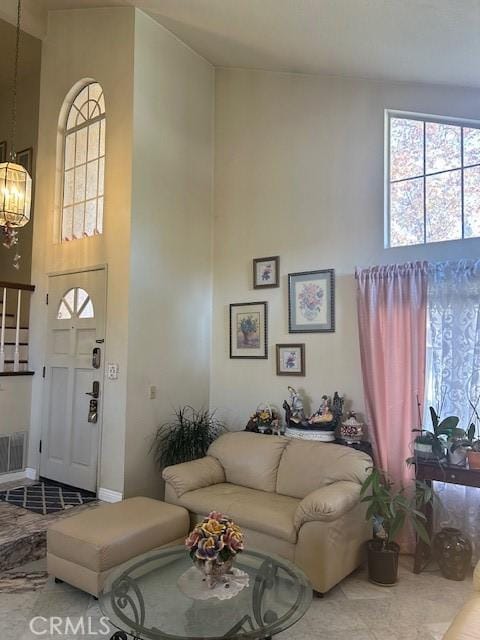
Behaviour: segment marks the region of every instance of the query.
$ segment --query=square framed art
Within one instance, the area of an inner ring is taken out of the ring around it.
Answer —
[[[296,376],[305,376],[305,344],[276,344],[276,359],[277,375]]]
[[[292,273],[288,275],[289,325],[289,333],[335,332],[335,280],[333,268],[315,271]]]
[[[267,321],[268,307],[267,302],[252,302],[244,303],[230,304],[230,315],[229,319],[230,331],[230,358],[256,358],[267,359],[268,355],[267,348]]]
[[[259,258],[253,259],[253,287],[256,289],[274,288],[280,286],[279,275],[279,264],[280,260],[279,256]]]

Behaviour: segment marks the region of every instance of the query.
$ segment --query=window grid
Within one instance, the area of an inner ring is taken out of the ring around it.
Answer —
[[[103,230],[104,170],[105,164],[105,114],[103,92],[98,83],[90,83],[78,93],[70,108],[67,118],[67,126],[64,139],[63,181],[62,204],[62,217],[61,238],[63,242],[101,234]],[[79,148],[79,138],[85,130],[84,144]],[[92,151],[94,127],[97,129],[95,147]],[[77,193],[78,180],[82,181],[80,193]],[[93,172],[88,171],[93,166]],[[96,92],[98,97],[94,98]]]
[[[388,112],[387,179],[387,185],[388,191],[386,201],[387,205],[388,241],[388,246],[406,246],[401,244],[391,244],[391,185],[410,182],[421,179],[423,183],[423,244],[437,241],[436,239],[428,239],[427,232],[428,227],[427,188],[427,179],[433,177],[456,172],[460,172],[460,190],[461,236],[455,239],[465,239],[465,170],[480,168],[480,162],[469,163],[465,161],[465,130],[480,129],[480,122],[462,121],[445,118],[425,117],[414,114],[398,112]],[[395,179],[391,179],[391,125],[392,119],[416,120],[422,122],[423,169],[422,173]],[[430,123],[454,126],[460,129],[460,165],[451,168],[434,171],[427,171],[427,137],[426,126]],[[478,236],[469,234],[468,238]]]

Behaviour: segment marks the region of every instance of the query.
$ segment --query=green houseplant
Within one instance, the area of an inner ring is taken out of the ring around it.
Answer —
[[[197,410],[190,406],[186,406],[176,409],[171,419],[160,426],[155,433],[151,448],[157,466],[161,468],[172,465],[197,459],[205,456],[211,443],[226,430],[225,426],[215,417],[215,413],[204,409]]]
[[[411,497],[407,496],[405,489],[395,490],[394,484],[383,471],[373,468],[371,473],[364,482],[361,491],[361,501],[367,504],[366,519],[373,522],[374,536],[367,544],[368,564],[368,575],[370,581],[380,585],[390,586],[398,580],[398,560],[400,548],[396,540],[406,522],[410,522],[421,539],[430,545],[430,539],[425,526],[426,517],[420,509],[433,499],[433,494],[431,489],[425,482],[415,481],[415,491]]]
[[[423,429],[423,428],[412,430],[419,434],[415,437],[414,446],[415,455],[422,458],[431,458],[441,460],[446,457],[447,445],[447,441],[455,437],[460,437],[464,434],[463,430],[456,428],[460,419],[456,416],[451,416],[441,419],[434,407],[430,406],[430,412],[432,423],[432,430]]]

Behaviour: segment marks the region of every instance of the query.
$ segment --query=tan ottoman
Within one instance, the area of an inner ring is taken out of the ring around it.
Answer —
[[[49,574],[97,597],[109,571],[127,560],[158,547],[182,543],[188,533],[190,524],[188,511],[182,507],[143,497],[135,497],[117,503],[104,505],[61,520],[51,525],[47,531],[47,567]]]

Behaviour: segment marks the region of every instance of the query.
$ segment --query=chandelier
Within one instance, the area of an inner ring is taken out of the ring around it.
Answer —
[[[0,226],[3,226],[3,245],[10,247],[17,243],[17,233],[15,229],[22,227],[30,221],[31,196],[32,182],[30,175],[22,165],[16,163],[15,140],[16,133],[18,68],[20,36],[21,0],[17,1],[17,9],[16,42],[13,76],[10,148],[10,160],[0,164]]]

